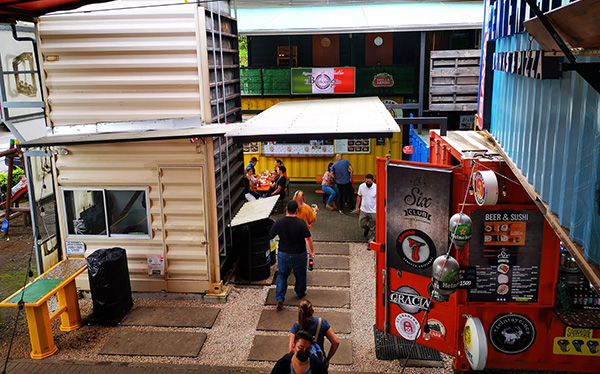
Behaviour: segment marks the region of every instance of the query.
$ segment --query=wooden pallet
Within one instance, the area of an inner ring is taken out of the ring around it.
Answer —
[[[431,51],[431,59],[429,109],[436,111],[475,111],[477,106],[478,83],[479,79],[480,50],[447,50],[445,51]]]

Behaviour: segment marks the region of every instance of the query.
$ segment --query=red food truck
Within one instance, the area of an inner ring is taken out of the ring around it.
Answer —
[[[376,241],[369,245],[376,253],[377,278],[376,323],[378,333],[389,334],[453,356],[453,365],[456,370],[481,370],[485,368],[550,370],[596,372],[600,370],[600,317],[600,299],[566,251],[562,253],[560,240],[504,160],[483,137],[474,132],[449,132],[444,138],[432,130],[429,164],[379,158],[377,162],[378,188]],[[469,216],[460,222],[450,222],[450,217],[458,213]],[[448,229],[455,240],[452,246]]]

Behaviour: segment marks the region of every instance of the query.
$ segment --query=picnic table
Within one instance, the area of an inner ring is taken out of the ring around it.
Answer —
[[[255,186],[252,190],[255,191],[268,191],[270,188],[270,183],[269,178],[274,178],[274,174],[268,171],[260,172],[257,176],[257,182]]]
[[[38,277],[31,283],[16,292],[1,302],[0,307],[17,307],[22,299],[26,313],[32,350],[30,356],[34,359],[42,359],[50,356],[55,353],[58,349],[54,343],[51,322],[60,316],[61,320],[60,331],[72,331],[79,328],[83,323],[80,313],[75,282],[75,278],[85,270],[87,266],[86,260],[77,258],[63,260]],[[60,307],[50,316],[47,302],[55,293]]]

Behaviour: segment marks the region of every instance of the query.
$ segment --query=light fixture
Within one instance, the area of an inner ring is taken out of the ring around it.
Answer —
[[[374,44],[379,47],[380,46],[382,45],[384,41],[382,37],[381,36],[377,36],[374,40]]]
[[[426,341],[430,340],[431,337],[430,332],[430,327],[427,320],[427,322],[424,324],[423,331],[423,339]]]

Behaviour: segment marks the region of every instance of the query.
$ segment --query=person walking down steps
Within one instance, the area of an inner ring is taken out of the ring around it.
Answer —
[[[283,310],[283,306],[287,289],[287,280],[293,268],[296,280],[294,289],[298,300],[306,296],[307,282],[307,262],[309,255],[311,259],[315,258],[312,236],[305,222],[301,219],[296,217],[298,208],[298,204],[294,199],[288,202],[286,210],[286,216],[279,219],[272,226],[270,232],[270,237],[279,236],[279,247],[277,255],[278,271],[276,286],[276,300],[277,310]],[[309,253],[307,257],[307,246]]]
[[[298,312],[298,321],[294,323],[290,331],[289,353],[293,353],[296,336],[299,330],[304,330],[313,335],[314,341],[313,347],[311,353],[315,355],[324,361],[326,367],[329,367],[330,361],[335,354],[340,344],[338,337],[334,332],[329,323],[325,318],[318,318],[314,316],[314,309],[312,303],[308,300],[302,300],[299,305]],[[326,337],[330,343],[330,348],[326,356],[324,353],[324,340]]]
[[[295,338],[292,351],[284,356],[276,363],[271,372],[271,374],[298,374],[302,373],[319,374],[327,374],[328,371],[323,362],[318,358],[310,353],[313,343],[313,337],[307,331],[299,330],[295,336]]]

